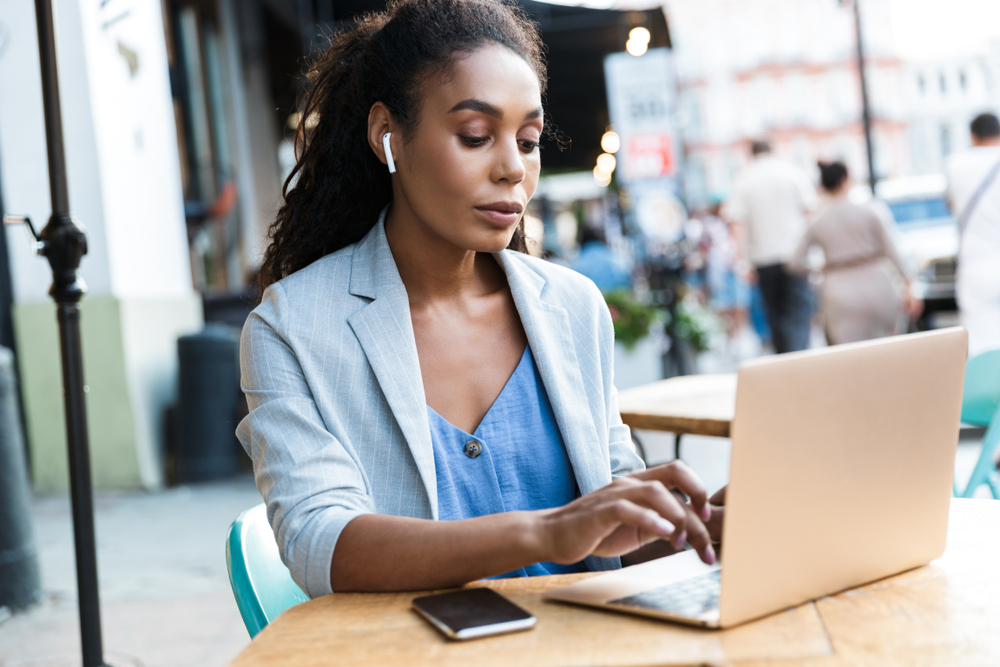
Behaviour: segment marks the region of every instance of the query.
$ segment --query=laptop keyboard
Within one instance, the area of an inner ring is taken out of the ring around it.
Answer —
[[[642,592],[631,596],[609,601],[612,604],[650,609],[686,617],[697,617],[707,612],[718,609],[721,586],[721,570],[716,570],[708,573]]]

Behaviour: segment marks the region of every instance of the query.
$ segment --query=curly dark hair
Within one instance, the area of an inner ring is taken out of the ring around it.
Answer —
[[[374,225],[382,208],[391,201],[392,188],[389,172],[371,149],[367,137],[369,111],[375,102],[383,102],[402,129],[404,138],[418,125],[419,87],[429,74],[446,70],[457,52],[470,52],[488,43],[503,45],[521,56],[537,74],[543,94],[546,81],[543,47],[537,25],[511,0],[392,0],[384,11],[368,13],[358,19],[355,26],[331,35],[329,48],[312,63],[307,74],[308,85],[299,105],[300,117],[295,137],[297,163],[283,186],[284,202],[268,232],[269,241],[258,276],[260,294],[271,284],[330,253],[360,240]],[[525,252],[523,220],[508,247]]]

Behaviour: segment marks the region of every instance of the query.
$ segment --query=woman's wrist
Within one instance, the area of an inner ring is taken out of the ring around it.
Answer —
[[[518,543],[519,548],[535,563],[552,561],[554,552],[552,546],[551,532],[547,519],[552,510],[537,510],[533,511],[519,512],[519,526],[517,531]]]

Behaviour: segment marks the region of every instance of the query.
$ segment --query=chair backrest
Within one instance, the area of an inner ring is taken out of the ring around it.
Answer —
[[[260,504],[243,512],[231,525],[226,547],[226,557],[230,580],[234,595],[247,630],[252,638],[282,612],[292,606],[309,599],[293,580],[287,568],[280,559],[278,548],[271,528],[267,521],[265,504]]]
[[[965,374],[961,420],[965,423],[984,427],[990,424],[1000,405],[1000,349],[979,354],[968,360]]]

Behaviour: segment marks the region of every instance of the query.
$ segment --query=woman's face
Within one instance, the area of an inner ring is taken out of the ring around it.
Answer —
[[[539,142],[544,123],[539,82],[531,67],[516,53],[500,45],[489,45],[467,54],[460,54],[444,74],[431,74],[424,83],[417,128],[401,142],[393,135],[392,147],[396,163],[393,214],[419,225],[421,231],[467,251],[497,252],[506,247],[537,185],[540,169]]]

